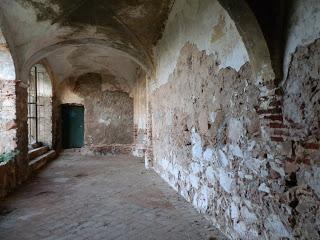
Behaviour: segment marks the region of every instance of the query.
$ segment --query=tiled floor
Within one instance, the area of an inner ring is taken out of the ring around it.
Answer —
[[[0,239],[5,240],[9,239],[16,240],[28,239],[33,240],[57,240],[68,239],[72,240],[119,239],[127,240],[132,239],[140,240],[159,239],[163,240],[168,239],[186,240],[201,239],[223,239],[219,233],[187,203],[180,197],[152,171],[145,170],[142,160],[128,156],[92,157],[82,156],[76,153],[64,153],[28,183],[9,196],[5,201],[0,202]]]

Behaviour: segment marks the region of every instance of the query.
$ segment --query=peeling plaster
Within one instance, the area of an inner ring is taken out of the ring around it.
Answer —
[[[158,71],[156,73],[156,82],[152,82],[152,90],[155,89],[168,81],[169,75],[173,73],[175,66],[179,56],[180,49],[188,42],[192,44],[196,44],[200,50],[205,50],[208,55],[212,54],[216,56],[219,68],[231,67],[239,71],[241,66],[247,62],[249,58],[246,49],[236,28],[234,23],[226,12],[216,0],[188,1],[176,0],[169,17],[163,36],[155,50],[156,63]],[[212,42],[212,34],[214,35],[218,28],[220,33],[219,38]]]

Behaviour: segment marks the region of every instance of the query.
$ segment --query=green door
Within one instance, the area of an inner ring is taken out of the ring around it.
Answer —
[[[63,147],[64,149],[73,148],[81,148],[84,144],[84,107],[82,106],[64,105],[62,105],[62,134],[63,140],[62,138]]]

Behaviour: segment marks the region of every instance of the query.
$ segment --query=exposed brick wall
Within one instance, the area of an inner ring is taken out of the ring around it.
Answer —
[[[0,165],[0,198],[6,195],[7,193],[27,179],[29,174],[28,170],[27,151],[28,140],[27,119],[27,91],[26,86],[19,81],[0,81],[0,121],[0,132],[1,130],[0,140],[1,153],[13,151],[17,153],[16,157],[6,164],[4,165]]]
[[[0,154],[8,153],[15,150],[17,146],[16,140],[17,124],[15,120],[16,116],[16,111],[15,107],[16,103],[16,95],[15,90],[16,86],[16,82],[12,81],[0,80]],[[16,179],[15,162],[11,161],[4,165],[0,163],[0,198],[6,195],[10,190],[16,186]]]
[[[16,111],[15,107],[16,103],[16,96],[15,92],[16,82],[12,81],[0,80],[0,154],[6,152],[14,150],[16,147],[16,141],[15,141],[17,125],[15,121],[16,117]]]
[[[320,41],[319,39],[308,45],[304,46],[299,46],[293,55],[289,67],[288,76],[284,84],[269,92],[269,95],[261,99],[259,107],[256,108],[261,120],[261,124],[265,131],[265,137],[270,138],[278,163],[283,167],[285,175],[282,176],[270,167],[270,179],[275,180],[278,184],[283,183],[286,189],[279,199],[282,204],[287,204],[291,207],[292,214],[288,219],[289,225],[292,230],[292,234],[297,238],[319,238],[319,225],[317,225],[316,220],[319,216],[319,200],[320,188],[318,187],[320,170],[319,166],[320,162],[320,75],[319,67],[320,50]],[[305,206],[308,202],[309,206]]]

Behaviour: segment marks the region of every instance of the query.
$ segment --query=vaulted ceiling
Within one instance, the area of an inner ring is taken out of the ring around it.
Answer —
[[[162,30],[171,6],[171,0],[46,0],[0,0],[1,23],[6,36],[10,36],[10,45],[14,52],[19,77],[25,76],[32,65],[45,58],[61,80],[71,76],[76,76],[86,72],[97,72],[117,75],[121,78],[129,80],[130,76],[134,75],[138,66],[147,69],[152,68],[152,47],[161,36]]]

